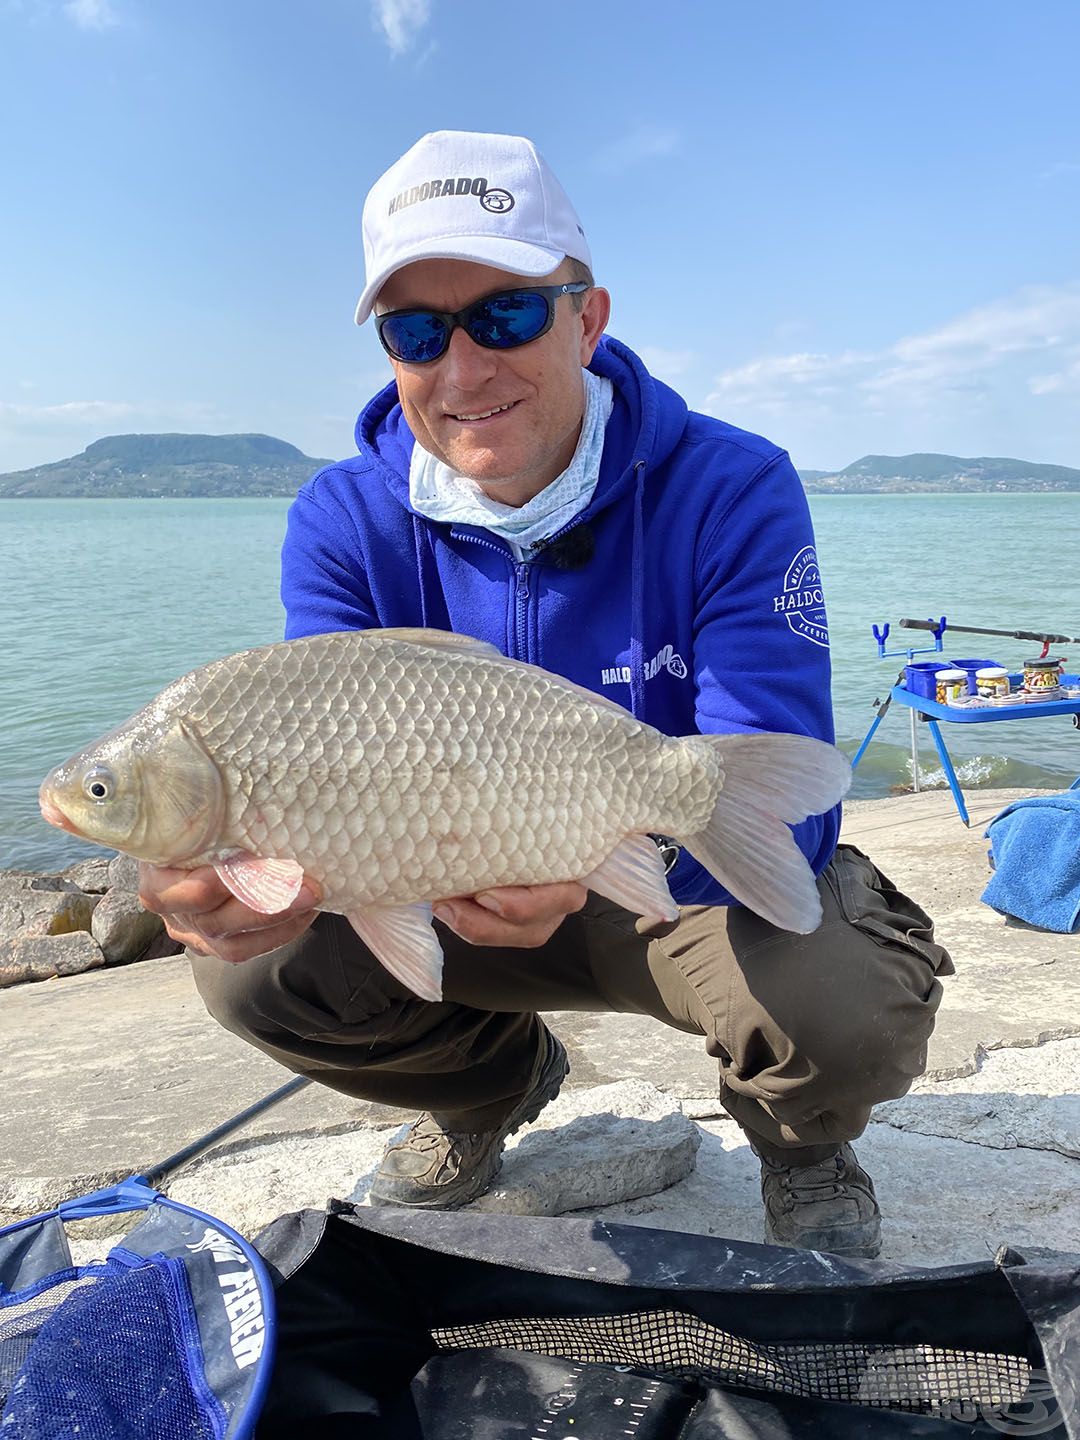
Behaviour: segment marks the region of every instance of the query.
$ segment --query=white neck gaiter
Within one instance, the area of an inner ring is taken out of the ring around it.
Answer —
[[[583,369],[585,402],[581,433],[569,467],[524,505],[515,508],[487,497],[475,481],[461,475],[425,450],[418,442],[414,446],[410,467],[410,503],[416,512],[432,520],[468,524],[486,528],[507,541],[520,561],[529,547],[555,533],[589,505],[598,480],[606,424],[613,407],[613,382]]]

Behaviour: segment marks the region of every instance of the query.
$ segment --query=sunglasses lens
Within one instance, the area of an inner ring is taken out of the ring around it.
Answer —
[[[383,343],[393,357],[406,363],[424,363],[438,358],[446,350],[448,335],[447,326],[443,320],[434,314],[423,312],[415,312],[389,316],[380,322],[379,333]]]
[[[550,324],[551,306],[547,297],[535,291],[524,290],[500,294],[476,305],[468,319],[466,327],[471,339],[488,348],[512,348],[526,343],[538,337]]]

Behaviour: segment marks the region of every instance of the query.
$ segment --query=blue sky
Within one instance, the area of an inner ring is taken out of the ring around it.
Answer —
[[[367,185],[424,131],[447,127],[523,132],[536,140],[573,198],[589,235],[598,279],[614,292],[612,329],[696,406],[776,439],[806,468],[837,468],[870,451],[1010,455],[1080,467],[1080,7],[1072,0],[849,0],[552,1],[540,7],[489,0],[39,0],[0,0],[0,119],[6,139],[0,214],[0,472],[60,459],[104,434],[138,431],[270,432],[319,457],[351,454],[354,414],[387,374],[374,334],[351,323],[362,280],[360,214]]]

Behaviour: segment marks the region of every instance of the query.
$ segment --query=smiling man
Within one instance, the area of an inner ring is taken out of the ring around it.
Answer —
[[[367,281],[355,319],[374,322],[395,379],[364,408],[357,425],[358,455],[315,475],[292,506],[281,574],[289,637],[366,627],[425,626],[468,633],[611,698],[669,735],[776,730],[832,740],[828,637],[808,506],[787,454],[766,440],[694,412],[606,331],[610,296],[593,282],[591,254],[574,207],[533,144],[521,137],[441,131],[424,137],[373,186],[363,211]],[[219,1021],[287,1066],[348,1094],[425,1112],[387,1151],[371,1189],[372,1202],[447,1209],[469,1203],[493,1181],[507,1137],[555,1096],[568,1069],[565,1051],[538,1013],[568,1009],[639,1013],[702,1039],[719,1064],[720,1097],[760,1156],[766,1239],[859,1257],[878,1253],[881,1223],[873,1186],[851,1149],[877,1101],[903,1094],[921,1071],[948,961],[928,917],[855,849],[837,845],[838,812],[795,826],[795,839],[817,874],[825,921],[808,937],[781,931],[736,904],[693,858],[659,836],[680,918],[651,925],[573,882],[452,897],[435,908],[445,957],[443,1002],[418,1001],[380,966],[342,916],[316,915],[311,888],[282,916],[257,915],[227,893],[213,871],[144,870],[143,899],[188,946],[201,995]]]

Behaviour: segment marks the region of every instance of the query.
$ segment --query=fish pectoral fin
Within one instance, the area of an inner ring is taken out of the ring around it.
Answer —
[[[634,834],[626,837],[603,863],[581,881],[589,889],[650,920],[672,921],[678,918],[678,909],[668,887],[663,859],[657,846],[646,834]]]
[[[432,924],[431,904],[419,903],[410,905],[372,907],[347,914],[347,918],[357,934],[388,972],[422,1000],[437,1001],[442,999],[443,952]]]
[[[305,875],[302,868],[296,861],[257,857],[244,851],[215,864],[214,868],[220,879],[234,896],[252,909],[260,913],[274,914],[286,910],[299,893]]]

